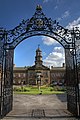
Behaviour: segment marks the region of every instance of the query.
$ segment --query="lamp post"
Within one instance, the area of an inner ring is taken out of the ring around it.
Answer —
[[[36,73],[36,81],[38,86],[38,90],[40,90],[41,82],[41,73],[42,72],[38,71]]]

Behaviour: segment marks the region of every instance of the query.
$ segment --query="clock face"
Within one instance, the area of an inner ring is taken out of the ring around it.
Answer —
[[[38,19],[36,20],[36,24],[38,27],[42,27],[43,25],[43,20],[42,19]]]

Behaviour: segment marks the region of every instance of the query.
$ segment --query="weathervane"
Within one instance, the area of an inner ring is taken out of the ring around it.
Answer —
[[[40,46],[40,44],[38,44],[38,49]]]

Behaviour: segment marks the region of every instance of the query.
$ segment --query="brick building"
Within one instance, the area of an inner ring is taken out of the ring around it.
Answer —
[[[37,81],[39,77],[39,75],[36,74],[40,74],[40,78],[41,85],[51,84],[55,83],[55,82],[59,84],[60,83],[64,83],[65,75],[65,67],[64,63],[62,67],[53,67],[49,68],[43,65],[42,56],[42,52],[40,48],[38,47],[36,51],[35,61],[35,65],[34,65],[30,67],[15,67],[14,65],[14,69],[13,72],[14,70],[13,76],[14,80],[13,78],[13,83],[19,85],[17,84],[21,84],[22,81],[24,83],[22,84],[31,85],[36,85],[37,83]]]

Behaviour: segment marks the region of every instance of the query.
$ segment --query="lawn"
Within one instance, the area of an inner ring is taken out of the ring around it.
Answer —
[[[22,87],[18,86],[16,87],[15,85],[14,90],[13,88],[15,95],[16,93],[19,94],[25,94],[34,95],[41,94],[39,95],[44,94],[42,95],[47,94],[61,94],[65,92],[65,89],[64,88],[60,86],[56,86],[52,87],[41,86],[39,90],[37,86],[28,86],[30,87],[25,86],[21,88]]]

